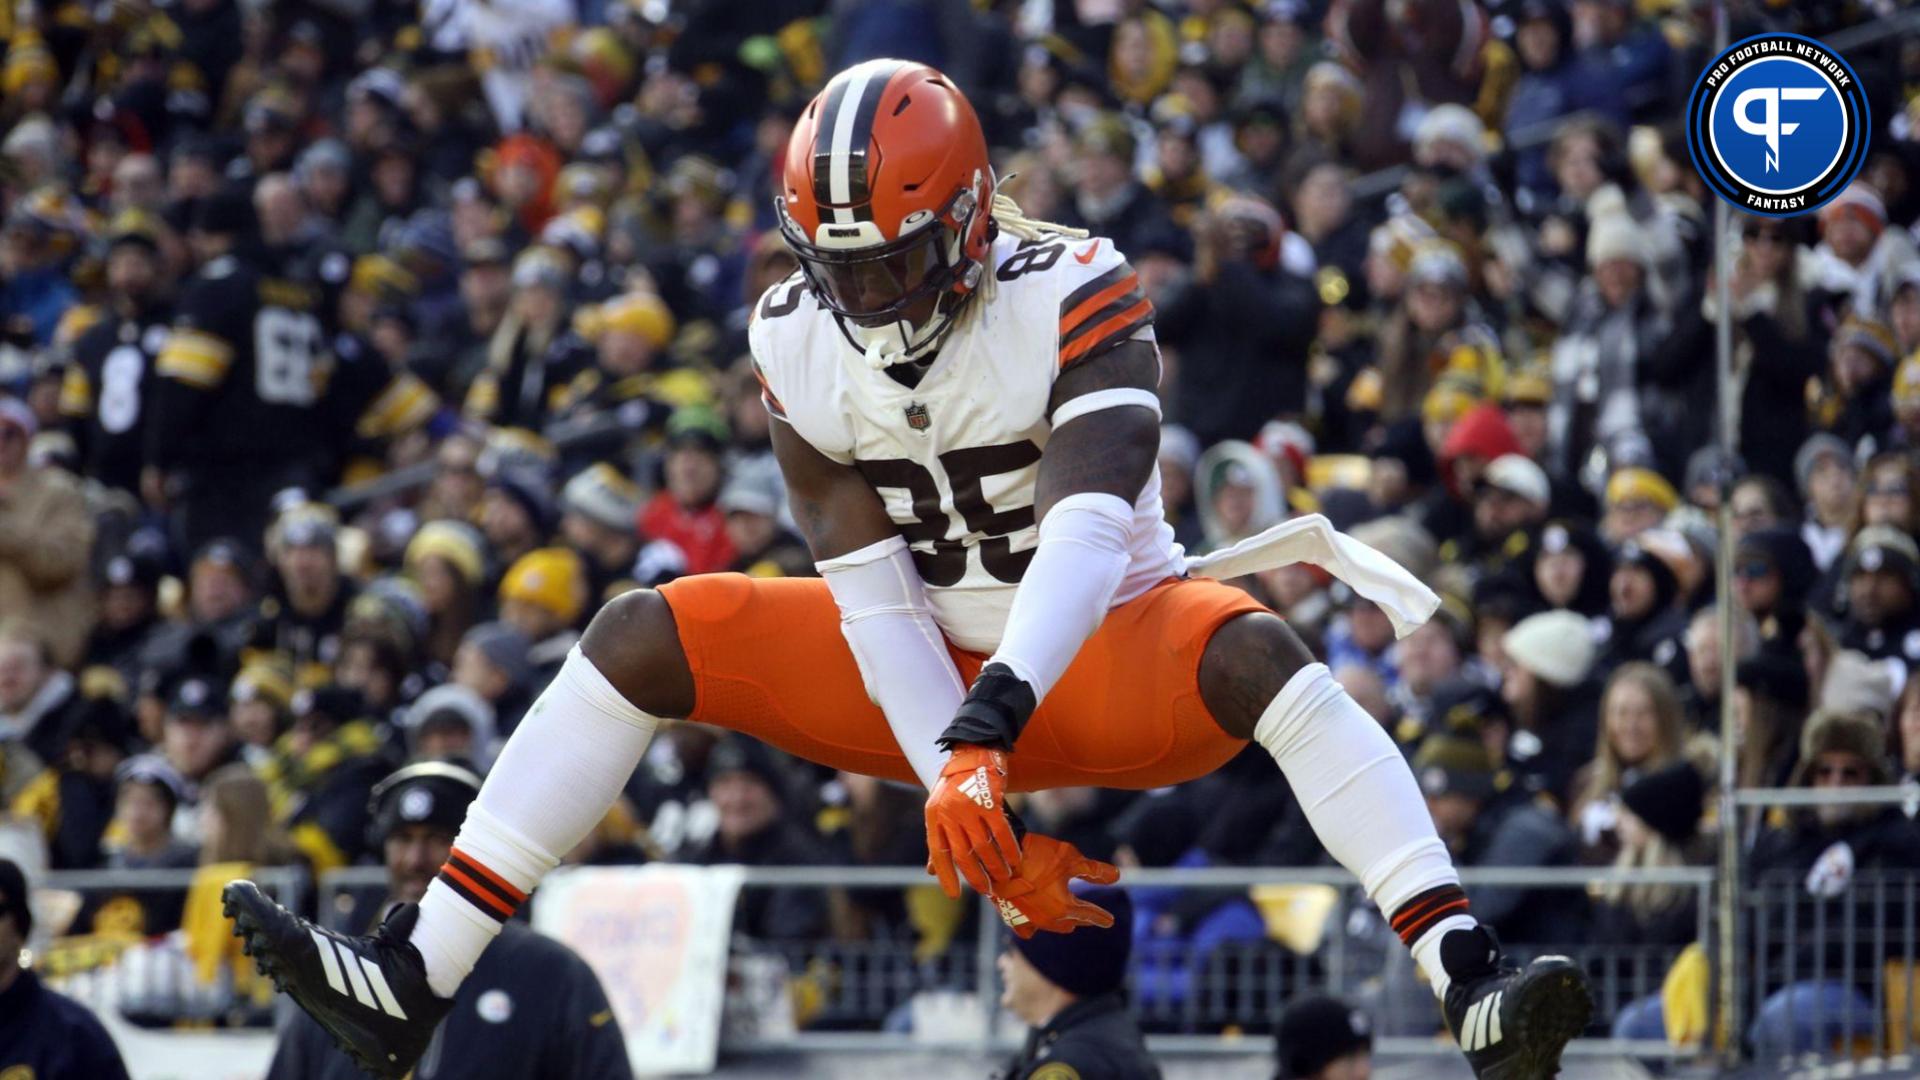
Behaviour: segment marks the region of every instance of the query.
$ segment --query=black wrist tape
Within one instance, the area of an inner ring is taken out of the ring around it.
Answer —
[[[950,750],[957,744],[974,744],[1010,752],[1038,704],[1032,688],[1004,664],[992,663],[983,668],[948,728],[943,733],[939,741],[943,748]]]

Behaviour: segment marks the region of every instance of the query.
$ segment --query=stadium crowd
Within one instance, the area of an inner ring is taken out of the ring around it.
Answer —
[[[1737,217],[1731,251],[1737,454],[1715,450],[1713,201],[1691,167],[1678,115],[1713,37],[1705,6],[1659,0],[1054,0],[424,0],[420,7],[335,0],[88,5],[48,0],[0,12],[0,797],[51,868],[208,867],[212,891],[115,895],[73,912],[66,935],[206,933],[206,898],[251,866],[297,863],[314,872],[375,860],[368,793],[402,763],[447,757],[483,770],[605,597],[688,573],[812,574],[791,524],[745,339],[760,294],[797,270],[773,226],[772,189],[793,117],[833,70],[881,54],[940,65],[977,103],[1009,189],[1030,217],[1093,230],[1129,255],[1154,303],[1165,374],[1160,473],[1177,536],[1193,550],[1230,544],[1295,513],[1321,512],[1443,592],[1439,615],[1400,642],[1383,612],[1303,565],[1240,582],[1288,619],[1406,751],[1461,865],[1708,865],[1721,830],[1739,829],[1754,872],[1805,881],[1804,901],[1839,910],[1849,875],[1920,868],[1920,827],[1896,809],[1819,809],[1722,822],[1708,814],[1719,738],[1735,737],[1742,785],[1866,786],[1920,776],[1920,387],[1918,51],[1896,39],[1851,50],[1878,120],[1862,177],[1814,218]],[[673,724],[575,863],[923,864],[919,794],[806,766],[754,742]],[[1033,827],[1126,866],[1317,865],[1325,859],[1279,774],[1258,747],[1216,775],[1169,792],[1049,791],[1025,799]],[[974,932],[971,917],[927,889],[748,892],[737,928],[771,942],[894,940],[931,959]],[[1640,885],[1584,896],[1476,889],[1473,908],[1512,945],[1694,942],[1692,893]],[[1264,915],[1245,894],[1135,891],[1135,995],[1165,1002],[1191,995],[1208,947],[1266,939]],[[1888,2],[1729,2],[1735,29],[1828,33],[1891,13]],[[1721,643],[1714,604],[1715,511],[1726,499],[1736,533],[1734,641]],[[1768,1039],[1818,1042],[1786,987]],[[1620,1018],[1635,1035],[1665,1031],[1658,1001]],[[1722,730],[1721,665],[1735,665],[1734,730]],[[210,966],[245,964],[225,943],[193,952]]]

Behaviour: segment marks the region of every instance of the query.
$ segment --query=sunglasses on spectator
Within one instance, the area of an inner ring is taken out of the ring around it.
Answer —
[[[1743,230],[1744,239],[1751,242],[1763,242],[1777,244],[1781,244],[1786,242],[1784,235],[1778,230],[1755,226]]]
[[[1866,494],[1870,496],[1876,495],[1885,496],[1906,496],[1909,492],[1908,484],[1901,481],[1893,481],[1874,484],[1867,487]]]
[[[1774,569],[1770,562],[1758,560],[1737,563],[1734,568],[1734,573],[1737,578],[1748,580],[1756,580],[1764,578],[1773,573]]]

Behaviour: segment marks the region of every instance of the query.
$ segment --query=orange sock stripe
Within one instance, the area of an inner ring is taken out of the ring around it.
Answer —
[[[1439,921],[1449,913],[1455,911],[1463,912],[1469,909],[1469,904],[1467,900],[1461,899],[1444,904],[1424,917],[1420,922],[1430,925]]]
[[[511,917],[515,913],[514,908],[470,878],[451,862],[443,865],[441,873],[465,887],[469,900],[480,900],[484,905],[493,909],[493,913],[503,918]]]
[[[1411,945],[1450,914],[1467,912],[1471,906],[1463,889],[1456,885],[1446,885],[1431,889],[1409,900],[1390,916],[1389,923],[1405,944]]]
[[[456,848],[451,850],[451,861],[458,861],[469,871],[477,874],[493,884],[509,900],[517,904],[526,901],[526,894],[518,889],[480,862]]]
[[[1405,906],[1393,916],[1391,922],[1396,931],[1407,925],[1422,919],[1437,905],[1447,902],[1450,898],[1447,894],[1421,898]]]

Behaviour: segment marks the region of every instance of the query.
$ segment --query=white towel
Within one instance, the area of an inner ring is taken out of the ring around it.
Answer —
[[[1232,578],[1302,562],[1321,568],[1353,589],[1357,594],[1379,605],[1389,616],[1397,638],[1403,638],[1428,620],[1440,604],[1440,597],[1401,565],[1372,547],[1334,529],[1322,514],[1298,516],[1208,555],[1188,558],[1185,569],[1192,575],[1220,579]]]

